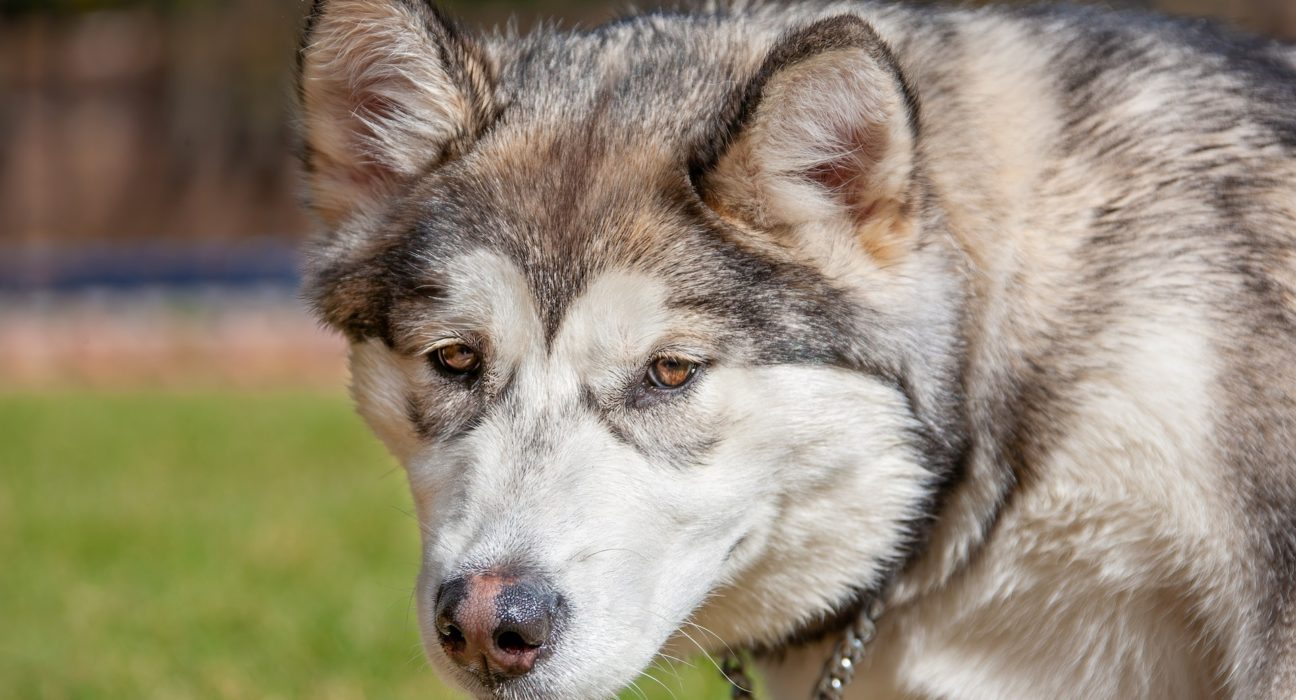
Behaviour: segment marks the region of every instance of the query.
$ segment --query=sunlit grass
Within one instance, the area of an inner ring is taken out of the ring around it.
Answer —
[[[418,557],[417,527],[411,516],[402,473],[353,415],[345,399],[334,395],[136,395],[67,394],[54,396],[0,396],[0,698],[454,698],[428,669],[420,653],[410,595]],[[655,672],[678,698],[723,698],[726,692],[706,663]],[[672,697],[654,681],[638,683],[650,699]]]

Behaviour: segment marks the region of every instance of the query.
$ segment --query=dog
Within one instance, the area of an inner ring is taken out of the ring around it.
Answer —
[[[851,669],[833,687],[848,698],[1296,698],[1296,48],[1198,22],[1120,11],[1057,7],[959,9],[864,2],[734,3],[634,14],[592,29],[468,34],[424,0],[316,0],[299,51],[300,130],[309,204],[322,233],[309,249],[303,293],[323,321],[347,336],[357,410],[406,469],[424,539],[415,599],[426,652],[439,673],[476,698],[604,698],[627,686],[655,659],[746,649],[775,699],[814,694],[830,658]],[[846,631],[876,615],[876,634],[859,655],[833,656]]]

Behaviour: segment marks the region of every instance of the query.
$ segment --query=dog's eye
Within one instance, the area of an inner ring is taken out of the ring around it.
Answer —
[[[456,343],[439,348],[431,354],[430,358],[435,367],[448,374],[458,376],[473,374],[478,370],[481,364],[480,354],[470,346],[460,343]]]
[[[699,367],[698,363],[677,357],[663,357],[654,361],[648,369],[647,380],[652,387],[665,390],[673,390],[682,388],[690,382],[696,374]]]

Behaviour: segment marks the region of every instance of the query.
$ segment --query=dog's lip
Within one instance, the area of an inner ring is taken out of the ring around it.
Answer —
[[[535,678],[535,671],[542,669],[541,663],[554,654],[554,644],[544,644],[539,647],[534,672],[525,675],[513,677],[489,672],[485,657],[477,660],[471,670],[459,666],[446,654],[445,650],[438,648],[437,652],[446,667],[451,670],[451,676],[460,678],[460,683],[476,698],[497,698],[503,690],[511,691],[510,697],[536,698],[537,699],[548,698],[552,694],[544,692],[542,679]]]
[[[511,678],[490,676],[484,677],[477,674],[467,674],[472,681],[466,685],[470,695],[481,700],[492,700],[499,697],[544,699],[554,696],[546,691],[542,683],[537,683],[535,679],[524,676]]]

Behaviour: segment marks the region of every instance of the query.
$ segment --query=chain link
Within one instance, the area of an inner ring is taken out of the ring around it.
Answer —
[[[859,665],[863,660],[868,645],[876,635],[876,620],[883,610],[880,601],[875,600],[863,606],[860,613],[838,642],[821,675],[813,696],[814,700],[843,700],[845,687],[851,682]]]
[[[812,700],[843,700],[846,686],[853,680],[856,671],[877,631],[876,621],[884,609],[878,599],[864,605],[856,618],[839,639],[821,674],[812,696]],[[725,657],[721,669],[726,678],[731,684],[731,699],[736,700],[754,700],[754,687],[742,657],[735,653]]]

